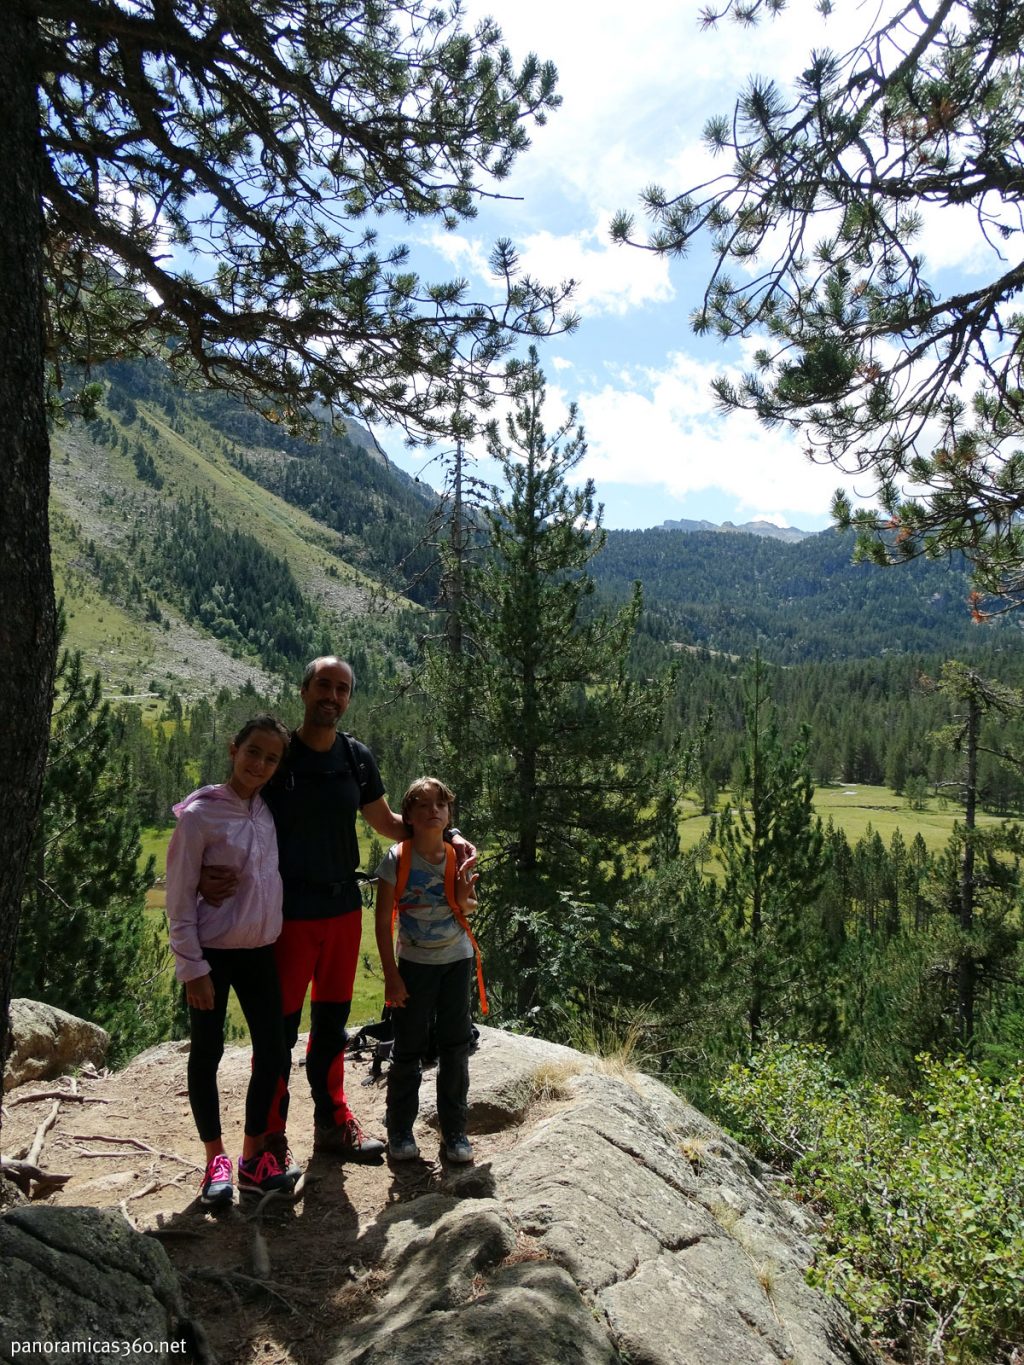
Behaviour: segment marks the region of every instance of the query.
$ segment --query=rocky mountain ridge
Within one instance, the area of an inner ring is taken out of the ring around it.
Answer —
[[[690,532],[702,531],[756,535],[789,543],[796,543],[818,533],[803,530],[794,527],[782,526],[763,520],[754,520],[736,525],[728,520],[720,524],[704,520],[677,519],[664,521],[657,529]]]

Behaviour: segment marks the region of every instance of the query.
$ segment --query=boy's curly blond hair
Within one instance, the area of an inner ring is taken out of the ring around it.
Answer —
[[[424,776],[415,780],[407,789],[402,799],[401,808],[401,815],[408,834],[412,832],[408,822],[408,815],[414,803],[423,795],[430,791],[436,791],[447,804],[449,808],[448,828],[451,824],[452,812],[456,798],[454,791],[438,778],[430,776]]]

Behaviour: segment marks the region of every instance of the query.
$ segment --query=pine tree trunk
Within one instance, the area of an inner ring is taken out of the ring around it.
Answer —
[[[960,1042],[966,1050],[973,1040],[976,980],[975,949],[969,938],[974,925],[975,879],[975,834],[977,822],[978,752],[981,720],[981,707],[976,691],[972,690],[967,700],[968,712],[965,738],[966,760],[965,795],[965,838],[959,889],[959,925],[966,941],[961,946],[957,977],[958,1004],[957,1011]]]
[[[464,459],[463,444],[460,438],[456,445],[450,537],[452,557],[451,571],[446,586],[447,608],[446,633],[446,644],[450,659],[456,668],[460,668],[463,651],[463,624],[465,584],[465,564],[466,550],[463,509],[463,475]]]
[[[763,676],[760,654],[756,652],[754,662],[754,689],[750,728],[751,768],[751,787],[752,859],[753,869],[749,932],[751,952],[751,975],[748,1008],[748,1026],[751,1051],[756,1050],[760,1044],[763,1006],[762,922],[763,910],[763,890],[761,849],[765,833],[764,828],[762,755],[761,736],[761,714],[765,699],[762,688]]]
[[[536,730],[534,693],[537,684],[529,667],[524,680],[524,747],[517,774],[519,817],[516,864],[520,888],[529,895],[536,892],[536,874],[538,854],[538,832],[536,798],[537,776],[537,755],[534,740]],[[544,912],[541,906],[535,903],[527,906],[531,914],[516,927],[515,948],[519,970],[516,988],[516,1009],[520,1018],[524,1018],[535,1002],[538,959],[538,936],[533,924],[534,918]]]
[[[0,461],[0,545],[4,548],[0,573],[0,710],[4,736],[0,795],[0,1060],[7,1052],[7,1015],[24,871],[39,804],[48,737],[55,648],[55,617],[49,553],[48,504],[49,449],[43,393],[42,220],[40,185],[41,148],[35,84],[36,22],[17,4],[5,13],[4,35],[0,47],[0,122],[5,134],[5,166],[0,181],[0,425],[3,445]]]

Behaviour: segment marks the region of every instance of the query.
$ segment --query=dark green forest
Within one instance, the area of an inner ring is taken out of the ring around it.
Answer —
[[[432,603],[439,585],[430,554],[421,547],[433,501],[429,491],[378,454],[368,433],[354,426],[351,433],[324,428],[319,441],[311,442],[273,426],[238,400],[217,391],[201,390],[183,395],[159,363],[111,363],[101,367],[108,407],[131,426],[139,424],[138,402],[143,402],[164,417],[172,428],[186,429],[188,421],[198,419],[217,435],[223,452],[245,477],[307,512],[325,526],[341,533],[345,560],[401,588],[414,601]],[[140,480],[160,487],[151,456],[146,449],[146,424],[143,416],[142,440],[133,447]]]
[[[604,550],[594,565],[594,576],[602,591],[621,598],[635,579],[647,586],[643,630],[654,639],[749,656],[756,647],[770,662],[792,664],[920,652],[952,654],[977,648],[984,634],[986,647],[1019,648],[1021,627],[1012,619],[987,622],[982,633],[970,617],[968,573],[960,557],[916,560],[899,566],[900,572],[870,563],[853,563],[855,535],[829,530],[791,544],[751,534],[653,529],[609,532]]]

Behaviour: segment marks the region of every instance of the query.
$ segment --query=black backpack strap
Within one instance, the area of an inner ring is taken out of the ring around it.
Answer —
[[[358,783],[360,795],[360,808],[367,803],[367,794],[369,782],[369,776],[365,762],[359,758],[351,735],[345,732],[338,732],[344,744],[350,768]]]

